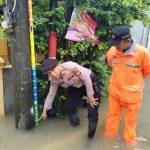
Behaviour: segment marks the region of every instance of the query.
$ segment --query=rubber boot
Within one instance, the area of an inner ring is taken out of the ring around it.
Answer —
[[[69,114],[68,116],[70,123],[73,127],[75,127],[79,125],[80,125],[80,120],[77,113],[71,115]]]
[[[93,139],[96,129],[97,125],[97,122],[89,122],[89,126],[88,129],[89,127],[88,135],[88,139]]]

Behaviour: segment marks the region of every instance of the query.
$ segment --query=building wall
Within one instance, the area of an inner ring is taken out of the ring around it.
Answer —
[[[14,111],[14,102],[12,98],[13,90],[12,85],[13,87],[12,83],[11,70],[11,65],[8,65],[4,66],[2,73],[3,87],[0,87],[1,88],[3,88],[3,92],[4,108],[5,114],[7,114]],[[7,41],[6,41],[2,39],[0,39],[0,57],[4,59],[5,61],[8,60],[8,50]]]
[[[136,41],[137,43],[145,47],[150,51],[150,27],[148,28],[149,27],[144,27],[144,26],[141,22],[137,21],[133,27],[132,29],[132,33],[133,37]]]
[[[4,58],[8,56],[8,52],[7,43],[4,39],[3,41],[0,37],[0,57]]]
[[[8,68],[4,68],[3,71],[3,83],[4,87],[3,85],[4,97],[4,106],[5,114],[6,114],[10,113],[14,111],[14,103],[13,96],[14,98],[13,93],[14,93],[13,91],[12,76],[11,78],[12,72],[12,71],[11,67],[6,67]]]

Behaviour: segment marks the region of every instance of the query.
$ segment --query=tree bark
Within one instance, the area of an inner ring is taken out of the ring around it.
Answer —
[[[16,128],[19,129],[30,129],[35,126],[34,125],[34,118],[31,112],[31,108],[33,107],[32,94],[32,84],[31,67],[30,46],[29,38],[29,34],[27,6],[27,0],[17,0],[17,4],[14,12],[15,28],[15,32],[14,34],[10,36],[10,44],[9,42],[11,53],[12,73],[12,78],[13,82],[14,92],[15,112],[15,120]],[[9,1],[10,5],[13,1]]]

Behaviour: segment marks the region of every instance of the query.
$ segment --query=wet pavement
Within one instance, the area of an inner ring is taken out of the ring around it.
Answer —
[[[14,124],[14,115],[12,114],[0,119],[0,150],[126,150],[131,149],[122,141],[121,137],[123,129],[124,123],[122,120],[121,129],[118,138],[113,140],[104,138],[103,135],[104,128],[106,116],[108,105],[108,99],[104,98],[99,110],[100,112],[99,118],[99,122],[95,137],[92,141],[87,140],[86,136],[88,127],[87,120],[87,110],[84,108],[80,108],[79,115],[80,113],[81,125],[76,128],[71,127],[68,122],[67,117],[61,118],[48,119],[48,120],[40,122],[40,125],[32,130],[28,131],[16,131]],[[137,129],[137,134],[139,143],[134,150],[150,150],[150,78],[145,83],[145,87],[143,97],[143,101],[139,117]]]

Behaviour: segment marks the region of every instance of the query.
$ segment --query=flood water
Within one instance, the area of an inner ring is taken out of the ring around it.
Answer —
[[[79,113],[81,121],[81,125],[76,128],[70,126],[66,117],[60,119],[60,118],[49,119],[45,121],[41,121],[39,126],[29,131],[16,131],[14,124],[14,114],[7,115],[3,118],[0,118],[0,150],[128,150],[133,149],[127,145],[122,141],[121,137],[123,130],[124,122],[122,121],[121,125],[121,129],[118,138],[113,140],[104,138],[103,135],[104,128],[106,116],[108,105],[108,98],[104,98],[100,108],[99,121],[95,137],[92,141],[87,140],[86,135],[87,137],[87,130],[88,126],[87,121],[87,112],[85,108],[80,108]],[[150,80],[146,80],[145,88],[143,98],[143,102],[142,104],[138,122],[137,131],[138,140],[139,140],[138,144],[134,150],[150,150]]]

